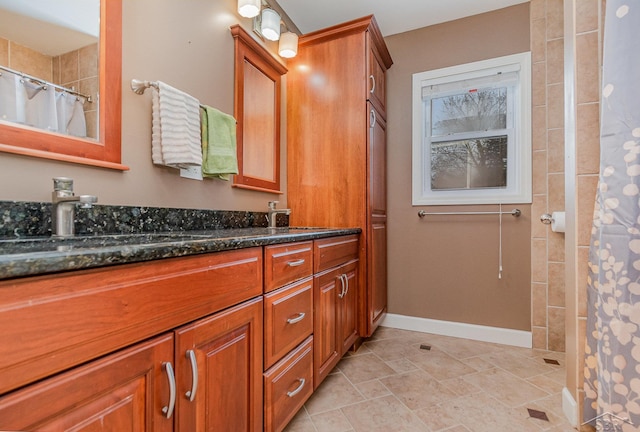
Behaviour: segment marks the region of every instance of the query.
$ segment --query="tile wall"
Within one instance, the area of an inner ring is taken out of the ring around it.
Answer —
[[[46,55],[6,39],[0,38],[0,64],[25,73],[75,90],[83,94],[92,96],[93,103],[85,103],[84,107],[88,136],[94,138],[98,137],[98,110],[97,96],[99,89],[98,67],[99,47],[97,43],[54,57]]]

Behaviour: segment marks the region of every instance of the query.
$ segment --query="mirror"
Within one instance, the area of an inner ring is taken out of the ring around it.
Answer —
[[[230,28],[235,41],[235,107],[234,112],[237,123],[237,137],[238,173],[234,178],[234,186],[275,193],[281,193],[280,188],[280,123],[281,101],[281,76],[287,72],[286,68],[280,63],[263,47],[259,44],[241,27],[237,25]]]
[[[5,80],[0,83],[0,91],[13,90],[12,111],[4,110],[0,120],[0,151],[63,161],[123,170],[129,169],[121,164],[121,86],[122,6],[121,0],[57,0],[55,4],[56,14],[44,9],[51,1],[0,0],[0,72]],[[11,27],[6,20],[21,24]],[[37,98],[45,100],[43,105]],[[24,101],[29,101],[24,109]]]

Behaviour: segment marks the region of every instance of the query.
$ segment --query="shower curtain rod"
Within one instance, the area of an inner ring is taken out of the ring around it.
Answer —
[[[85,98],[87,102],[91,103],[93,102],[92,97],[75,91],[57,84],[52,83],[44,80],[19,71],[14,70],[5,66],[0,65],[0,69],[14,74],[20,76],[25,79],[31,80],[46,86],[51,86],[58,89],[71,94]]]
[[[430,213],[423,210],[418,211],[418,216],[421,218],[431,215],[501,215],[508,214],[518,218],[521,214],[521,210],[516,208],[510,211],[500,212],[502,211],[488,212],[438,212]]]

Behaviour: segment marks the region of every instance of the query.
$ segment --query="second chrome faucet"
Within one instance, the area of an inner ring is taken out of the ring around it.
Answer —
[[[268,201],[268,216],[267,214],[268,221],[268,228],[275,228],[277,225],[277,214],[291,215],[291,209],[278,209],[276,208],[278,201]]]

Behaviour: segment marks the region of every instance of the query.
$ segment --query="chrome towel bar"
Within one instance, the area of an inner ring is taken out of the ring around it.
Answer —
[[[425,216],[438,215],[498,215],[509,214],[515,217],[519,217],[521,214],[521,210],[516,208],[512,210],[503,212],[502,211],[484,212],[436,212],[430,213],[423,210],[418,211],[418,216],[423,219]]]

